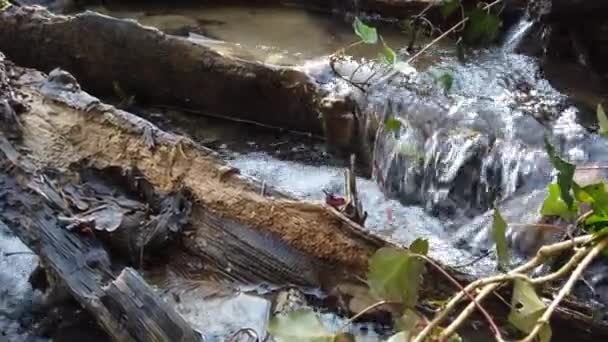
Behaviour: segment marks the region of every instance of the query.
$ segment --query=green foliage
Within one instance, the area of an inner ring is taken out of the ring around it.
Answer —
[[[390,117],[385,120],[385,129],[390,132],[397,133],[398,133],[401,128],[401,122],[397,119],[393,117]]]
[[[597,116],[599,127],[599,133],[603,136],[608,136],[608,119],[601,103],[597,105]]]
[[[541,215],[552,216],[557,216],[561,217],[566,220],[572,220],[575,216],[577,212],[575,206],[569,207],[562,198],[559,185],[555,183],[551,183],[548,188],[548,194],[543,203],[541,210]]]
[[[488,44],[494,41],[498,35],[501,22],[499,17],[480,8],[476,8],[469,13],[468,16],[469,20],[465,28],[463,35],[464,41],[469,44]]]
[[[460,0],[443,0],[441,10],[441,12],[444,18],[446,18],[453,14],[459,7],[460,5]]]
[[[419,238],[412,242],[412,243],[409,248],[410,251],[417,254],[422,255],[427,255],[428,253],[429,247],[429,243],[427,239],[426,239]]]
[[[428,251],[428,241],[418,239],[410,246],[410,250],[405,250],[393,248],[381,248],[372,256],[369,262],[369,266],[368,283],[373,294],[378,297],[390,301],[403,303],[406,308],[413,308],[418,299],[418,291],[422,281],[422,275],[425,269],[423,260],[415,255],[420,254],[425,255]]]
[[[530,333],[544,312],[546,307],[536,293],[535,289],[528,282],[518,279],[516,279],[513,291],[512,303],[511,301],[512,308],[508,318],[509,322],[519,330],[525,333]],[[547,342],[551,340],[551,328],[546,324],[540,334],[540,342]]]
[[[275,338],[277,342],[342,342],[353,341],[352,336],[345,334],[335,334],[328,331],[323,325],[313,310],[309,309],[301,309],[293,311],[286,315],[279,315],[274,317],[268,325],[268,330]]]
[[[397,55],[395,51],[387,45],[387,44],[384,39],[380,36],[380,40],[381,40],[383,46],[383,50],[384,54],[383,53],[385,63],[389,65],[390,66],[394,66],[397,61]]]
[[[606,189],[606,182],[601,182],[599,183],[593,184],[580,188],[576,187],[576,196],[579,201],[590,205],[593,210],[593,214],[586,218],[585,223],[591,232],[596,232],[605,227],[608,222],[608,193]]]
[[[572,188],[573,184],[573,179],[576,166],[564,160],[558,155],[553,146],[545,136],[545,144],[546,150],[552,163],[554,168],[558,170],[558,181],[557,183],[559,186],[561,197],[570,210],[572,208],[574,203],[574,199],[570,192]]]
[[[507,269],[509,265],[509,258],[508,245],[507,241],[506,236],[507,225],[505,221],[497,208],[494,211],[492,229],[492,234],[494,241],[496,245],[496,250],[499,266],[499,267],[503,269]]]
[[[378,36],[377,31],[374,27],[368,26],[361,21],[358,17],[356,17],[353,24],[353,27],[356,34],[364,43],[369,44],[376,44],[378,41]]]

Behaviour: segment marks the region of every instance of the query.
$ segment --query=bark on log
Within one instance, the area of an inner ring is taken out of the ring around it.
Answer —
[[[172,341],[195,342],[200,340],[200,336],[170,307],[131,269],[126,269],[115,279],[110,258],[104,248],[94,236],[72,233],[59,226],[55,212],[41,195],[24,189],[33,188],[34,177],[41,176],[32,169],[33,165],[15,151],[10,143],[0,133],[0,164],[3,170],[14,170],[0,173],[1,212],[0,224],[9,226],[15,234],[39,255],[44,263],[63,284],[74,298],[96,318],[98,323],[114,341],[120,342],[143,341]]]

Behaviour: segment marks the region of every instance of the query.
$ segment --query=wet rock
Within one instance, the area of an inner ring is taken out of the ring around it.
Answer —
[[[207,341],[223,341],[226,337],[231,336],[243,329],[251,329],[262,341],[266,336],[266,327],[270,316],[271,302],[261,297],[243,293],[237,293],[237,294],[225,297],[223,296],[207,298],[202,300],[187,294],[182,294],[180,303],[176,304],[176,309],[191,325],[205,334]]]

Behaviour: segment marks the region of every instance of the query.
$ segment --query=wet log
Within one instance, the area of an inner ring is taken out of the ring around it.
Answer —
[[[55,15],[40,7],[12,7],[0,14],[0,50],[13,60],[18,60],[21,65],[47,71],[59,67],[73,74],[88,90],[101,95],[114,95],[117,84],[123,92],[141,103],[174,106],[204,115],[254,123],[326,137],[329,145],[342,154],[359,153],[363,148],[357,142],[358,131],[354,101],[333,95],[328,102],[327,93],[313,78],[294,68],[276,66],[239,58],[216,44],[206,45],[202,42],[165,34],[156,29],[142,26],[131,20],[122,20],[91,12],[70,16]],[[366,160],[368,151],[363,151],[359,160]]]
[[[0,134],[0,164],[4,172],[0,174],[0,224],[9,226],[15,234],[39,255],[43,263],[78,302],[94,316],[99,324],[113,340],[119,342],[142,341],[173,341],[194,342],[200,340],[200,336],[170,307],[163,301],[134,270],[126,268],[116,277],[110,257],[104,248],[94,236],[70,232],[59,225],[56,213],[45,196],[53,192],[39,193],[34,184],[39,174],[33,169],[34,165],[16,151],[4,136]]]
[[[320,111],[319,100],[325,95],[308,76],[293,69],[266,65],[229,56],[183,38],[167,35],[155,29],[141,26],[134,21],[117,19],[91,12],[87,12],[73,16],[55,16],[41,7],[13,7],[2,13],[0,20],[0,50],[12,59],[20,61],[21,65],[36,68],[47,72],[57,67],[67,70],[79,79],[89,90],[99,94],[113,94],[116,83],[127,95],[134,95],[137,100],[154,104],[173,105],[198,111],[210,115],[220,115],[320,135],[324,132],[319,117]]]

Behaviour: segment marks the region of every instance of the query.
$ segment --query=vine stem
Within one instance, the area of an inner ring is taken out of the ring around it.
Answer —
[[[529,271],[543,263],[548,257],[562,252],[568,249],[576,247],[576,243],[587,243],[593,240],[593,235],[586,235],[577,238],[552,245],[546,246],[540,249],[536,256],[529,262],[506,274],[514,277],[518,274]],[[441,341],[445,340],[455,333],[459,326],[471,315],[475,308],[474,305],[469,304],[451,324],[440,334],[439,339]],[[503,283],[495,282],[483,288],[476,298],[479,302],[487,296],[499,287]],[[589,249],[585,249],[582,253],[587,253]],[[506,278],[505,281],[510,279]]]
[[[497,340],[502,340],[500,329],[494,321],[491,316],[480,303],[476,301],[475,297],[468,291],[453,277],[440,266],[436,262],[424,255],[417,255],[435,268],[447,278],[451,282],[463,293],[470,298],[483,315],[492,329],[495,336]]]
[[[390,301],[383,300],[378,302],[377,302],[365,308],[361,311],[350,318],[340,327],[339,331],[342,331],[355,321],[355,320],[359,318],[368,312],[374,309],[383,305],[395,303]]]
[[[528,336],[520,342],[531,342],[540,334],[543,327],[548,324],[551,316],[561,302],[572,290],[577,280],[581,277],[583,272],[590,264],[602,251],[608,247],[608,238],[605,238],[595,245],[576,268],[555,298],[537,322],[533,329]]]
[[[455,309],[459,302],[469,293],[480,287],[484,287],[474,300],[478,303],[498,288],[502,282],[512,279],[521,278],[529,279],[523,273],[528,272],[543,263],[547,258],[579,245],[588,243],[593,240],[593,235],[584,235],[574,239],[542,247],[537,253],[534,258],[522,265],[516,268],[507,274],[477,280],[469,284],[461,291],[452,297],[443,310],[440,311],[435,317],[411,342],[423,342],[431,333],[433,329],[439,327],[442,321],[446,319],[450,312]],[[448,331],[449,334],[441,334],[450,337],[455,331],[472,313],[476,309],[475,301],[468,305],[444,332]],[[563,268],[555,273],[564,273],[567,272]],[[566,264],[572,266],[575,262]]]

